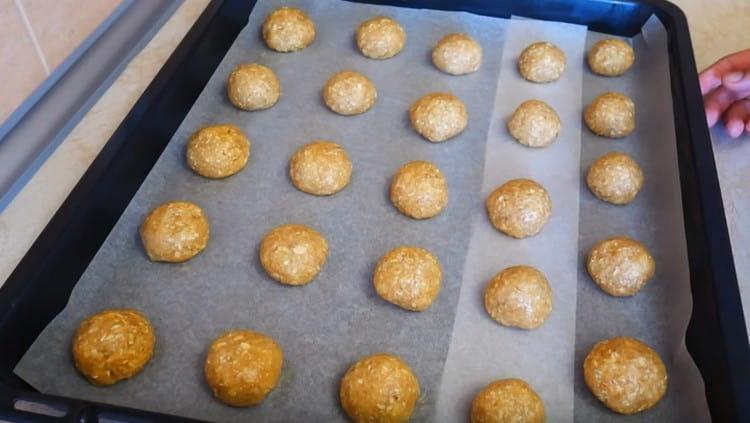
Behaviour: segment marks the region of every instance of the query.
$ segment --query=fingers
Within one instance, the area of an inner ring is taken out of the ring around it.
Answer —
[[[731,72],[723,76],[722,81],[722,85],[732,90],[739,91],[746,91],[750,92],[750,70],[744,72]]]
[[[738,138],[746,129],[750,127],[750,100],[744,98],[734,103],[729,107],[724,116],[724,120],[727,133],[732,138]]]
[[[701,91],[703,95],[720,86],[725,75],[734,72],[743,72],[750,71],[750,49],[732,54],[721,59],[703,71],[699,76]]]
[[[707,120],[709,127],[713,127],[728,108],[739,99],[745,97],[741,92],[734,91],[722,86],[713,91],[704,97],[704,104]]]

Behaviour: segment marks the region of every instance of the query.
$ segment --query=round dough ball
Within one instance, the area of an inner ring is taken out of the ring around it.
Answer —
[[[544,274],[531,266],[514,266],[506,269],[494,276],[485,288],[484,297],[485,309],[492,318],[502,325],[524,329],[535,329],[542,325],[548,317],[552,309],[552,291]]]
[[[398,54],[403,48],[406,42],[406,33],[402,26],[395,20],[384,16],[380,16],[364,21],[358,28],[356,34],[356,44],[364,56],[374,59],[385,59],[390,58]]]
[[[505,379],[492,382],[482,389],[473,400],[471,410],[471,423],[545,423],[546,415],[543,403],[540,397],[525,381],[518,379]]]
[[[631,296],[637,293],[653,276],[655,272],[655,261],[647,249],[637,241],[626,237],[613,237],[599,242],[590,251],[587,262],[587,269],[590,276],[601,289],[612,296]]]
[[[248,330],[231,330],[218,337],[209,347],[204,367],[204,373],[206,381],[217,399],[226,404],[237,407],[244,407],[259,404],[277,386],[283,363],[283,351],[273,339],[261,333]]]
[[[425,219],[433,217],[441,213],[448,203],[448,189],[446,181],[440,169],[430,162],[424,161],[413,161],[405,164],[399,169],[393,178],[390,190],[390,198],[396,208],[402,213],[415,219]]]
[[[404,423],[409,421],[420,395],[420,388],[418,380],[406,363],[396,356],[385,353],[379,353],[363,358],[351,366],[341,380],[340,389],[340,399],[342,407],[351,420],[356,423],[380,422],[385,423]]]
[[[583,365],[585,383],[597,399],[610,409],[621,414],[633,414],[650,408],[660,401],[666,392],[668,379],[665,366],[658,354],[645,344],[633,338],[627,337],[615,337],[596,344],[586,358]]]
[[[555,140],[559,133],[561,126],[560,119],[555,110],[546,103],[539,100],[529,100],[520,104],[512,115],[507,124],[508,130],[512,137],[525,146],[538,148],[548,146]]]
[[[439,294],[441,288],[442,272],[438,258],[427,250],[421,248],[408,246],[400,246],[388,252],[379,260],[374,273],[373,282],[376,291],[381,298],[402,308],[413,311],[423,311],[430,307]]]
[[[345,150],[339,145],[333,142],[318,140],[307,144],[298,149],[289,161],[289,176],[295,187],[301,191],[315,195],[331,195],[341,190],[348,185],[352,172],[352,164]]]
[[[635,116],[635,107],[633,102],[630,98],[623,94],[614,92],[607,92],[597,97],[586,109],[584,115],[584,119],[586,124],[590,130],[598,135],[611,138],[620,138],[629,135],[635,128],[636,123]]]
[[[451,33],[442,38],[435,47],[432,53],[432,60],[434,65],[443,72],[454,75],[461,75],[476,72],[479,68],[482,61],[482,48],[473,38],[466,34],[462,33]]]
[[[552,210],[551,200],[546,190],[539,184],[532,180],[526,179],[514,179],[505,183],[492,192],[486,200],[486,206],[490,220],[494,227],[505,234],[515,238],[524,238],[537,234],[542,228],[550,217]]]
[[[249,111],[255,111],[269,108],[275,104],[279,99],[281,90],[279,81],[274,72],[268,67],[257,64],[240,64],[230,73],[227,84],[227,92],[230,102],[238,108]]]
[[[301,9],[286,7],[282,7],[275,10],[267,16],[262,26],[262,35],[265,42],[268,47],[278,52],[291,52],[301,50],[305,48],[313,42],[316,34],[316,30],[314,22]]]
[[[165,262],[184,262],[199,254],[206,247],[210,233],[208,221],[203,210],[193,203],[180,201],[173,201],[161,205],[150,212],[140,227],[140,236],[145,250],[150,260]]]
[[[588,54],[588,62],[591,69],[594,73],[605,76],[618,76],[624,74],[632,65],[635,59],[632,47],[627,43],[619,39],[612,38],[600,40],[592,46]]]
[[[643,186],[644,178],[642,170],[632,157],[624,153],[616,152],[610,152],[597,159],[589,169],[586,180],[588,187],[597,198],[609,203],[619,205],[627,204],[632,202]]]
[[[441,142],[449,139],[461,133],[466,127],[468,123],[468,115],[467,110],[463,102],[457,97],[449,93],[432,93],[424,96],[417,100],[411,107],[409,112],[411,124],[418,133],[428,140],[434,142]]]
[[[237,126],[229,124],[224,124],[205,127],[195,132],[190,138],[187,145],[187,162],[189,167],[199,175],[209,178],[223,178],[233,175],[244,168],[248,160],[251,149],[251,142]]]
[[[370,80],[363,75],[359,73],[351,71],[344,71],[334,74],[327,82],[323,91],[324,102],[333,112],[343,115],[354,115],[363,113],[370,109],[374,104],[377,98],[377,92],[375,87]]]
[[[518,66],[519,71],[523,78],[529,81],[543,83],[554,81],[560,78],[566,67],[566,56],[564,52],[556,46],[548,42],[538,42],[530,45],[519,55]]]
[[[72,345],[72,352],[76,368],[94,385],[111,385],[121,380],[128,379],[141,371],[153,355],[155,340],[154,330],[147,318],[137,311],[128,309],[105,310],[87,318],[78,326]]]
[[[326,239],[318,232],[306,226],[297,224],[290,224],[276,227],[267,233],[262,240],[260,248],[260,263],[270,277],[281,283],[289,285],[304,285],[312,281],[317,275],[325,264],[328,254],[328,245]]]

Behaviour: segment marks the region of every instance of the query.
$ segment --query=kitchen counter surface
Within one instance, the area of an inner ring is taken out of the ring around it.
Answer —
[[[74,129],[0,216],[0,281],[5,281],[17,264],[78,181],[98,153],[207,5],[209,0],[186,0],[141,52],[130,63],[125,70]],[[702,69],[721,57],[731,52],[750,47],[750,3],[746,0],[677,0],[673,1],[687,14],[698,67]]]

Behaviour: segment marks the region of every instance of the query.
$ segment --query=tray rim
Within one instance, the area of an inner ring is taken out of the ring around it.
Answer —
[[[670,69],[684,219],[688,250],[692,298],[705,298],[704,302],[694,302],[685,343],[703,378],[710,410],[714,421],[750,421],[750,403],[741,399],[750,397],[750,354],[729,236],[708,129],[703,114],[694,56],[685,16],[678,7],[664,0],[588,0],[587,4],[602,5],[646,6],[663,21],[669,35]],[[41,278],[47,258],[55,254],[54,245],[66,235],[66,226],[82,214],[93,212],[82,205],[97,185],[98,178],[114,160],[127,135],[140,124],[146,111],[157,103],[158,95],[186,58],[197,53],[208,27],[225,7],[230,7],[231,0],[212,0],[116,130],[0,290],[0,305],[6,306],[0,311],[0,344],[15,341],[1,331],[18,310],[20,296],[31,289],[27,281]],[[94,421],[106,413],[140,419],[190,421],[194,420],[117,406],[38,393],[14,386],[0,373],[0,416],[19,421]],[[44,416],[14,409],[16,399],[68,407],[66,415],[60,418]],[[449,0],[348,0],[358,2],[455,10],[457,1]],[[486,0],[467,0],[460,3],[460,9],[487,15]],[[524,15],[523,7],[539,7],[541,0],[513,1],[510,14]],[[131,194],[121,208],[116,207],[114,220],[101,239],[100,245],[131,199]],[[199,89],[199,93],[235,38],[235,33]],[[254,6],[255,0],[244,1],[248,13]],[[718,343],[704,342],[718,336],[722,342]],[[0,350],[0,359],[6,361],[9,357]],[[194,97],[185,112],[193,106]]]

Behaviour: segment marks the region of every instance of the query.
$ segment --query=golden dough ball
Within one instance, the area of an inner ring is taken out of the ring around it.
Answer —
[[[506,269],[494,276],[485,288],[484,297],[485,309],[492,318],[502,325],[524,329],[535,329],[542,325],[548,317],[552,309],[552,291],[544,274],[535,268],[528,266],[513,266]]]
[[[363,75],[359,73],[351,71],[344,71],[334,74],[327,82],[323,91],[324,102],[333,112],[343,115],[354,115],[363,113],[370,109],[374,104],[377,98],[377,92],[375,87],[369,79]]]
[[[140,236],[145,250],[150,260],[165,262],[184,262],[199,254],[206,246],[210,236],[209,224],[204,212],[200,207],[193,203],[180,201],[173,201],[161,205],[150,212],[140,227]]]
[[[633,101],[624,94],[613,92],[607,92],[597,97],[586,109],[584,113],[584,119],[586,124],[592,132],[598,135],[611,138],[621,138],[627,136],[634,130],[636,125],[635,108]]]
[[[482,48],[474,39],[467,34],[463,33],[451,33],[442,38],[437,44],[433,50],[432,57],[433,64],[440,70],[446,73],[454,75],[462,75],[474,72],[478,70],[482,62]]]
[[[268,47],[278,52],[291,52],[304,49],[314,41],[316,34],[315,24],[305,12],[296,8],[282,7],[275,10],[267,16],[262,26],[262,35],[265,42]]]
[[[647,249],[637,241],[626,237],[613,237],[601,241],[594,246],[589,254],[587,262],[587,269],[590,276],[601,289],[612,296],[631,296],[636,294],[653,276],[655,272],[655,261]]]
[[[402,308],[413,311],[423,311],[430,307],[438,296],[441,288],[442,272],[438,258],[427,250],[421,248],[408,246],[401,246],[393,249],[380,258],[374,273],[373,282],[376,291],[381,298]]]
[[[448,203],[448,189],[446,180],[439,168],[427,161],[413,161],[407,163],[400,168],[393,178],[390,189],[390,198],[395,207],[402,213],[415,219],[425,219],[433,217],[442,212]]]
[[[411,106],[409,113],[412,126],[418,133],[431,142],[441,142],[457,136],[465,129],[468,123],[468,115],[466,107],[459,98],[449,93],[431,93],[420,98]]]
[[[289,161],[289,175],[295,187],[301,191],[318,196],[331,195],[338,192],[347,186],[350,180],[352,172],[352,163],[343,147],[333,142],[318,140],[307,144],[298,149]]]
[[[340,384],[340,399],[342,407],[351,420],[356,423],[368,423],[372,422],[387,423],[404,423],[409,421],[420,395],[419,381],[405,362],[395,355],[384,353],[379,353],[362,358],[351,366],[343,377]]]
[[[583,366],[585,383],[597,399],[610,409],[621,414],[634,414],[650,408],[659,402],[666,392],[668,380],[665,366],[658,354],[652,349],[643,343],[633,338],[627,337],[615,337],[596,344],[585,359]]]
[[[204,373],[207,383],[218,400],[228,405],[239,407],[245,407],[259,404],[278,385],[283,363],[283,351],[273,339],[261,333],[248,330],[232,330],[223,334],[213,341],[208,350],[204,368]]]
[[[380,16],[364,21],[358,28],[356,34],[356,44],[364,56],[374,59],[385,59],[390,58],[398,54],[403,48],[406,42],[406,33],[402,26],[395,20],[384,16]]]
[[[633,49],[629,44],[620,39],[611,38],[601,40],[594,44],[588,53],[588,63],[592,71],[597,74],[605,76],[618,76],[624,74],[633,65],[635,58]]]
[[[312,281],[317,275],[325,264],[328,254],[328,245],[326,239],[318,232],[306,226],[297,224],[290,224],[276,227],[267,233],[262,240],[260,248],[260,258],[261,264],[270,277],[281,283],[288,285],[304,285]]]
[[[196,173],[207,178],[223,178],[233,175],[244,168],[249,158],[251,150],[251,143],[239,127],[229,124],[206,126],[195,132],[190,138],[187,145],[187,164]]]
[[[552,206],[550,198],[544,187],[532,180],[526,179],[514,179],[505,183],[492,192],[486,200],[486,206],[490,220],[494,227],[503,233],[515,238],[525,238],[537,234],[547,222],[552,212]]]
[[[227,92],[230,102],[238,108],[249,111],[263,110],[271,107],[278,101],[281,91],[279,80],[273,71],[268,67],[257,64],[240,64],[230,73],[227,84]]]
[[[566,67],[566,56],[564,52],[556,46],[548,42],[538,42],[530,45],[520,54],[518,61],[518,69],[523,78],[529,81],[541,83],[551,82],[560,78]]]
[[[471,411],[471,423],[544,423],[546,419],[546,414],[543,402],[539,396],[525,381],[518,379],[495,380],[486,386],[477,394],[472,402]]]
[[[591,166],[588,172],[586,180],[588,187],[597,198],[609,203],[619,205],[627,204],[633,201],[643,186],[644,180],[643,172],[637,162],[627,154],[618,152],[610,152],[597,159]]]
[[[555,110],[546,103],[539,100],[529,100],[520,104],[512,115],[507,124],[508,130],[512,137],[524,146],[539,148],[549,146],[557,137],[561,128],[561,124],[560,119]]]
[[[137,311],[128,309],[116,309],[103,311],[87,318],[80,324],[75,334],[72,346],[72,352],[76,368],[94,385],[111,385],[119,381],[132,377],[141,371],[153,355],[155,340],[154,330],[148,319]]]

